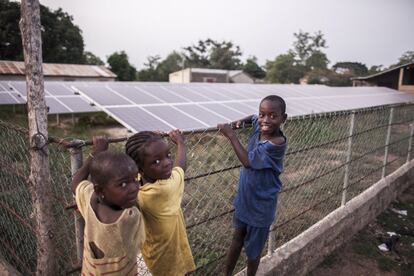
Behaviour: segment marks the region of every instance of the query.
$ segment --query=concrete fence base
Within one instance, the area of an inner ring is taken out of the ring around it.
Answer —
[[[387,208],[392,201],[405,190],[410,186],[414,184],[414,159],[401,167],[396,171],[378,182],[359,195],[331,213],[323,219],[298,236],[275,250],[273,253],[262,258],[257,275],[305,275],[313,269],[324,260],[327,256],[341,245],[352,238],[352,236],[373,220]],[[246,269],[237,274],[238,276],[246,274]]]

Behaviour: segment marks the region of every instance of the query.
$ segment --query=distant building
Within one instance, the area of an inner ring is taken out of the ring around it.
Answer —
[[[199,82],[222,83],[255,83],[255,79],[248,74],[240,70],[226,70],[216,69],[194,68],[187,68],[182,70],[174,72],[169,75],[169,83],[184,83]]]
[[[61,64],[43,63],[43,68],[44,80],[49,81],[115,81],[116,75],[104,66],[71,64]],[[18,61],[8,61],[0,60],[0,80],[25,80],[25,67],[24,62]]]
[[[382,86],[406,92],[414,93],[414,62],[389,69],[379,73],[373,75],[362,77],[358,77],[352,78],[353,86]]]

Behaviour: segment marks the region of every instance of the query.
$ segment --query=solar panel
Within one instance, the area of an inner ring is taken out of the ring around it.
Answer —
[[[97,112],[97,109],[89,104],[86,100],[78,96],[71,96],[69,97],[55,97],[58,99],[63,103],[70,109],[71,113],[82,113],[93,112]]]
[[[111,116],[117,120],[126,127],[131,130],[138,131],[144,130],[165,131],[169,131],[175,127],[152,115],[139,107],[115,107],[105,109]]]
[[[414,101],[414,95],[408,95],[388,88],[370,87],[329,87],[321,85],[291,85],[269,84],[258,85],[246,84],[209,84],[201,83],[181,84],[124,82],[122,83],[105,83],[73,84],[80,93],[96,104],[103,110],[118,120],[124,125],[133,131],[150,130],[159,130],[166,131],[176,128],[186,130],[211,127],[223,122],[233,121],[257,112],[260,100],[270,94],[275,94],[283,97],[287,103],[287,111],[289,116],[298,116],[315,113],[330,112],[412,101]]]
[[[45,88],[45,94],[46,104],[49,109],[49,114],[79,113],[92,112],[98,112],[97,108],[90,105],[88,101],[78,95],[74,95],[75,91],[71,87],[72,82],[45,82],[44,86]],[[8,89],[8,93],[15,99],[17,104],[22,104],[26,103],[27,97],[25,81],[4,81],[0,83],[0,89],[2,87]],[[0,104],[12,104],[9,99],[7,103],[2,103],[0,98]]]
[[[17,95],[18,94],[14,94],[7,92],[9,91],[0,91],[0,105],[9,105],[18,104],[22,104],[21,99],[20,101]]]
[[[48,112],[50,114],[59,114],[72,113],[70,109],[68,108],[55,98],[53,97],[45,97],[46,103],[49,109]]]
[[[209,127],[209,125],[182,111],[178,108],[174,108],[173,106],[148,106],[143,109],[147,110],[169,124],[176,128],[184,130],[200,129],[204,128]]]

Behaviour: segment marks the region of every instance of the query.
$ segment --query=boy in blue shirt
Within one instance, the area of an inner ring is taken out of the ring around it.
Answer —
[[[285,101],[280,97],[273,94],[264,98],[260,104],[258,116],[252,115],[236,123],[237,128],[243,123],[253,123],[253,131],[248,142],[247,151],[241,144],[231,127],[227,124],[219,124],[218,127],[224,136],[228,138],[236,154],[243,166],[240,173],[238,191],[234,203],[235,210],[234,221],[235,230],[230,248],[228,252],[225,267],[225,275],[231,275],[239,257],[243,246],[248,259],[247,268],[247,275],[255,275],[259,265],[261,253],[268,237],[270,226],[274,222],[277,202],[277,197],[282,185],[279,176],[283,170],[283,160],[287,144],[287,140],[280,128],[287,118]]]

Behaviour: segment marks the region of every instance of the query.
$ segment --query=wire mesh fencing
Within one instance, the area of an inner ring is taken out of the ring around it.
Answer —
[[[276,221],[272,226],[267,246],[269,252],[293,238],[357,195],[382,178],[414,158],[413,134],[414,122],[414,104],[401,105],[326,114],[320,114],[288,119],[283,129],[288,139],[288,149],[285,159],[285,170],[281,177],[283,188],[279,195]],[[216,129],[186,133],[187,158],[186,185],[182,205],[186,222],[188,236],[197,268],[195,275],[211,275],[221,271],[226,252],[230,245],[232,234],[233,201],[237,188],[240,164],[229,142]],[[33,274],[36,264],[36,234],[32,217],[30,187],[25,183],[29,173],[28,137],[25,130],[0,122],[0,199],[1,255],[24,274]],[[81,222],[77,217],[70,188],[71,173],[81,165],[82,153],[85,157],[90,149],[87,142],[75,141],[78,146],[69,150],[61,144],[53,143],[49,145],[52,180],[54,192],[51,196],[55,202],[53,209],[59,229],[54,236],[58,246],[57,258],[61,273],[79,273],[80,257],[83,247],[82,243]],[[236,129],[243,144],[247,143],[251,128]],[[124,142],[111,144],[111,150],[123,151]],[[148,274],[140,258],[141,275]],[[242,258],[236,268],[240,270],[245,264]]]

